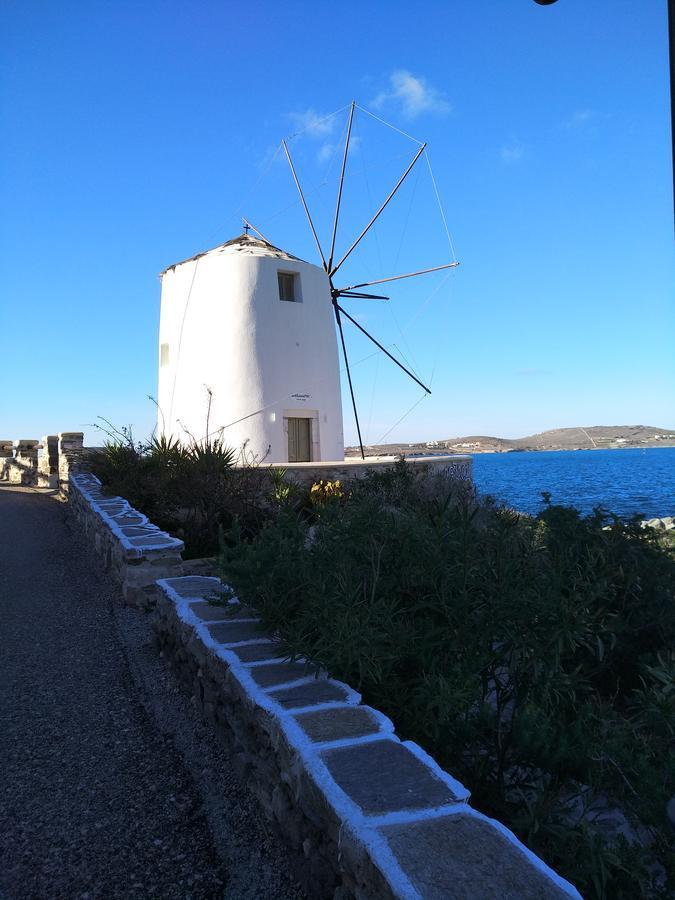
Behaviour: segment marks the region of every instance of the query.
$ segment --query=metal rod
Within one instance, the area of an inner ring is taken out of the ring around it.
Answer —
[[[303,192],[296,174],[290,154],[285,140],[282,140],[283,147],[298,191],[316,244],[320,255],[324,270],[328,272],[328,267],[312,220]]]
[[[268,243],[271,243],[268,238],[265,237],[250,221],[243,217],[243,222],[260,237],[260,238]]]
[[[337,296],[353,298],[366,299],[389,300],[389,296],[371,294],[358,292],[344,291],[335,291],[334,296],[339,297]]]
[[[352,244],[340,260],[330,271],[331,276],[336,272],[360,242],[384,210],[399,188],[423,152],[426,147],[426,143],[420,147],[415,156],[397,183],[371,220]]]
[[[349,365],[340,312],[340,308],[337,303],[333,302],[335,315],[340,334],[341,342],[348,380],[352,403],[354,413],[361,455],[362,459],[365,459],[364,451],[359,422],[353,387]]]
[[[346,165],[355,106],[355,101],[352,101],[349,115],[347,131],[341,170],[334,222],[328,264],[328,272],[332,266],[337,229]]]
[[[673,178],[674,217],[675,215],[675,0],[668,0],[668,25],[669,47],[670,89],[671,119],[671,147]]]
[[[369,282],[350,285],[343,288],[335,289],[341,294],[347,291],[351,291],[359,288],[393,281],[421,275],[454,267],[458,266],[459,262],[451,263],[433,267],[418,271],[385,278]]]
[[[334,303],[336,309],[340,311],[366,336],[412,379],[430,395],[432,391],[427,387],[408,369],[404,366],[381,344],[361,326],[358,322],[336,303]]]

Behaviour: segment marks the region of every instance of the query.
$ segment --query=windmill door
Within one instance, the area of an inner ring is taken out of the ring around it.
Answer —
[[[288,462],[305,462],[311,461],[311,418],[288,418]]]

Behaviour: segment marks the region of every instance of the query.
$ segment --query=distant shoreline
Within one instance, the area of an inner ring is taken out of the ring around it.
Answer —
[[[440,440],[421,441],[409,443],[402,442],[376,445],[364,445],[365,455],[390,455],[407,456],[451,453],[476,455],[488,453],[545,452],[616,449],[649,449],[653,447],[675,447],[675,429],[671,429],[640,425],[616,425],[612,426],[593,426],[555,429],[519,438],[502,438],[491,435],[471,435]],[[360,455],[359,447],[351,446],[345,449],[346,456]]]
[[[503,450],[485,450],[463,451],[469,455],[508,455],[526,452],[546,453],[555,452],[588,452],[612,450],[640,450],[663,449],[675,449],[675,443],[664,443],[660,444],[638,445],[606,446],[607,447],[549,447],[545,448],[531,447]],[[445,453],[454,452],[459,456],[460,451],[444,451]]]
[[[502,450],[495,449],[453,450],[445,450],[425,449],[424,456],[466,455],[473,456],[496,455],[504,456],[525,453],[581,452],[634,450],[675,449],[675,443],[665,443],[660,444],[593,447],[530,447]],[[348,458],[361,456],[358,448],[345,448],[345,455]],[[407,453],[403,451],[396,454],[403,457],[418,455],[418,451]],[[378,454],[367,452],[366,459],[377,456]]]

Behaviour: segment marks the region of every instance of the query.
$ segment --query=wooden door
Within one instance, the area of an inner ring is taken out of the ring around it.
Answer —
[[[311,461],[311,419],[307,418],[288,418],[288,462],[300,462]]]

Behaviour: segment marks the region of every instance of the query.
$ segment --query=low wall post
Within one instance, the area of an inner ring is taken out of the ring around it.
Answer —
[[[83,432],[61,432],[58,436],[58,478],[59,486],[64,490],[68,490],[69,474],[78,472],[81,468],[83,452]]]
[[[37,471],[37,483],[39,487],[50,488],[58,488],[58,472],[59,468],[58,453],[58,436],[54,435],[46,435],[41,438],[42,449],[42,455],[38,458]]]
[[[37,480],[37,473],[38,451],[40,444],[38,440],[30,439],[21,439],[14,442],[15,454],[14,459],[8,462],[7,469],[9,483],[23,485],[35,485]]]
[[[13,460],[13,444],[12,440],[0,440],[0,481],[4,481],[8,480],[9,474],[10,460]]]

